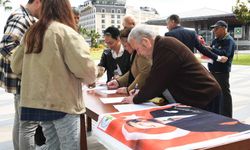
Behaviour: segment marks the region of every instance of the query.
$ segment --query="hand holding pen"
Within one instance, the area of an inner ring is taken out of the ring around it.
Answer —
[[[136,83],[134,89],[129,92],[130,94],[130,96],[126,97],[122,100],[122,103],[133,103],[133,99],[136,93],[137,94],[139,92],[138,87],[138,83]]]
[[[134,88],[135,89],[131,90],[130,95],[135,95],[138,90],[138,83],[136,83]]]

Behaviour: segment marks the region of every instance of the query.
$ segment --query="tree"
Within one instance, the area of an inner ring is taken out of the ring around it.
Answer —
[[[88,30],[85,28],[81,26],[80,25],[79,30],[80,34],[84,36],[86,38],[90,38],[91,43],[91,47],[95,47],[96,49],[98,46],[98,44],[97,39],[100,38],[100,34],[94,30]]]
[[[250,11],[248,7],[247,8],[247,3],[243,2],[242,2],[239,0],[237,0],[236,4],[237,5],[233,6],[233,12],[236,16],[237,20],[238,20],[243,23],[245,27],[245,31],[246,39],[250,38],[249,37],[249,28],[246,26],[250,24]],[[249,4],[249,1],[248,2]]]
[[[247,6],[247,3],[243,2],[240,2],[240,0],[237,0],[236,6],[233,7],[233,12],[236,16],[238,20],[245,24],[246,24],[250,23],[250,11]]]
[[[91,40],[91,47],[93,47],[97,48],[98,46],[97,39],[101,38],[100,37],[100,34],[94,30],[90,30],[89,35],[89,36]]]

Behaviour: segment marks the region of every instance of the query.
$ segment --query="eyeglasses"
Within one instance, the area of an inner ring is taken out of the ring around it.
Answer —
[[[112,45],[117,41],[112,40],[108,41],[106,41],[104,42],[108,45]]]

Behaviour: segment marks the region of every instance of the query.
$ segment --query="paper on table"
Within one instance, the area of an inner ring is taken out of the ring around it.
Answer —
[[[101,89],[103,90],[98,90],[101,92],[105,94],[115,94],[116,92],[116,90],[107,90]]]
[[[124,104],[114,105],[115,109],[116,109],[120,112],[124,112],[135,111],[149,108],[158,107],[160,107],[151,102],[148,103],[136,104]]]
[[[112,90],[102,89],[98,90],[100,89],[96,89],[95,92],[95,93],[100,95],[104,97],[106,97],[110,94],[115,94],[116,92],[116,90]]]
[[[117,103],[121,103],[124,98],[125,97],[115,97],[111,98],[100,98],[100,99],[104,104]]]

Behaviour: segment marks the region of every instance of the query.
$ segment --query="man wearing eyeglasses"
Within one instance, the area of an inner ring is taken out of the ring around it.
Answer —
[[[98,77],[100,77],[103,75],[106,70],[107,72],[107,82],[108,82],[112,79],[117,78],[122,75],[126,73],[129,70],[130,66],[130,55],[124,48],[121,43],[120,36],[120,32],[118,28],[111,26],[104,30],[104,41],[106,44],[108,48],[104,50],[99,64],[98,65]]]
[[[232,117],[232,99],[231,95],[230,90],[229,78],[231,70],[231,66],[234,54],[235,48],[236,50],[236,45],[234,40],[229,34],[227,31],[228,25],[225,21],[221,20],[220,20],[215,23],[215,24],[211,26],[213,32],[215,36],[215,38],[212,42],[211,47],[206,47],[212,50],[211,51],[218,55],[220,55],[228,57],[228,60],[224,63],[222,63],[214,61],[213,65],[209,62],[208,67],[210,71],[216,79],[220,85],[222,89],[223,95],[223,115],[227,116],[228,117]]]

